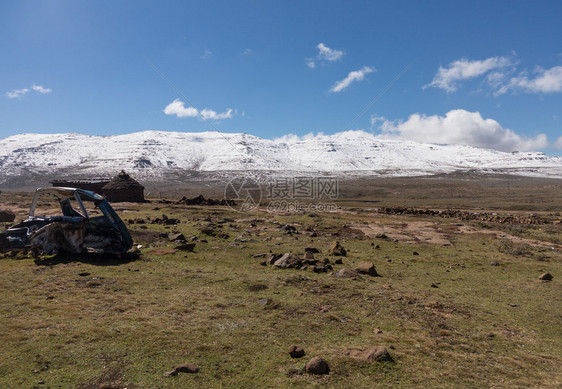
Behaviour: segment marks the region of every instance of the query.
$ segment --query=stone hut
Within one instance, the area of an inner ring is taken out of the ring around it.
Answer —
[[[108,184],[103,187],[103,196],[110,202],[145,202],[144,193],[144,186],[135,180],[128,174],[123,171],[121,171],[118,175],[111,180]]]

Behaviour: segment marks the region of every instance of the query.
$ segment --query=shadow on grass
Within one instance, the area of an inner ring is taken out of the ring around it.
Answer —
[[[60,264],[66,264],[75,262],[79,262],[99,266],[118,266],[142,259],[142,256],[136,253],[116,254],[85,253],[78,254],[61,253],[50,256],[41,257],[34,260],[35,264],[39,266],[52,266]]]

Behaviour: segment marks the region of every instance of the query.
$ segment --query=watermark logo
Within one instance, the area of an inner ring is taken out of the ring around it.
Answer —
[[[310,177],[301,176],[297,177],[274,177],[265,184],[265,199],[267,203],[267,210],[271,212],[333,212],[337,210],[337,205],[329,201],[339,198],[339,180],[335,177]],[[262,199],[262,191],[260,185],[254,180],[248,177],[237,177],[229,181],[225,189],[225,199],[234,200],[230,207],[239,212],[245,212],[250,211],[258,207]]]
[[[262,193],[260,185],[256,181],[249,177],[235,177],[228,182],[225,188],[225,199],[235,201],[227,203],[230,208],[238,212],[247,212],[257,208],[259,205],[262,198]]]
[[[337,178],[333,177],[311,177],[301,176],[299,177],[285,177],[275,178],[269,182],[267,186],[266,197],[269,200],[267,208],[270,212],[292,213],[295,212],[332,212],[337,210],[337,205],[326,200],[333,200],[339,197],[339,183]]]

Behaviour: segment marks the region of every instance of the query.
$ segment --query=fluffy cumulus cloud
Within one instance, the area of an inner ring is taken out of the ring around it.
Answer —
[[[500,68],[504,68],[512,64],[508,58],[504,57],[492,57],[484,60],[475,60],[461,59],[450,63],[448,67],[439,67],[437,73],[431,83],[427,84],[422,88],[434,87],[442,89],[449,93],[456,91],[458,82],[464,80],[481,76],[492,70]],[[497,80],[502,73],[497,72],[491,76],[493,80]]]
[[[313,70],[316,66],[316,61],[323,63],[339,61],[345,53],[341,50],[333,49],[327,46],[323,43],[319,43],[317,46],[318,52],[315,58],[306,58],[305,61],[306,65]]]
[[[344,79],[337,82],[333,85],[330,91],[335,93],[340,92],[344,90],[348,87],[354,82],[361,81],[365,78],[365,75],[371,73],[376,70],[372,67],[364,66],[362,69],[350,72]]]
[[[202,117],[208,120],[221,120],[225,119],[232,118],[234,113],[232,109],[227,109],[227,111],[220,113],[210,109],[204,109],[199,111],[193,107],[185,107],[185,103],[178,99],[176,99],[165,107],[164,112],[167,115],[175,115],[179,118],[190,117]]]
[[[15,89],[11,91],[6,92],[6,96],[12,99],[17,98],[21,98],[29,91],[27,88],[24,88],[20,89]]]
[[[515,92],[520,91],[531,93],[551,93],[562,92],[562,66],[558,66],[548,69],[536,68],[535,77],[530,79],[528,75],[523,73],[516,77],[511,78],[507,84],[498,89],[495,95],[501,95],[511,90]]]
[[[562,150],[562,136],[561,136],[554,142],[553,147],[554,149],[558,150]]]
[[[43,87],[44,86],[36,85],[35,82],[32,86],[32,88],[33,90],[42,94],[52,93],[52,89]]]
[[[496,121],[492,119],[484,119],[479,112],[470,112],[462,109],[450,110],[445,116],[413,114],[405,121],[389,121],[376,116],[371,122],[375,123],[381,121],[380,127],[384,135],[421,142],[445,144],[459,144],[494,149],[507,152],[516,151],[531,151],[544,148],[549,145],[545,134],[540,134],[533,138],[522,137],[511,130],[504,128]]]

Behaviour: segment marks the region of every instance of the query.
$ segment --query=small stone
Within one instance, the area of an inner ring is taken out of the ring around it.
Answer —
[[[415,255],[416,256],[420,254],[416,251],[414,251],[412,255]]]
[[[172,233],[167,236],[170,241],[181,241],[185,242],[186,240],[184,235],[180,233]]]
[[[82,277],[86,277],[90,275],[90,273],[88,272],[82,272],[78,274],[78,275]]]
[[[4,209],[3,209],[1,210],[0,211],[0,222],[10,222],[10,223],[14,221],[16,216],[12,211]]]
[[[262,260],[261,262],[260,260],[260,265],[263,266],[267,266],[267,261],[266,260]]]
[[[342,258],[339,258],[335,260],[334,263],[337,264],[343,264],[343,262]]]
[[[280,258],[276,260],[273,264],[275,266],[279,268],[300,268],[303,264],[302,260],[296,255],[291,253],[286,253]]]
[[[175,369],[178,373],[182,372],[183,373],[191,373],[191,374],[199,372],[199,367],[193,364],[189,363],[185,363],[185,364],[178,365]]]
[[[433,288],[438,288],[438,285],[434,283],[432,283],[431,286]]]
[[[306,371],[308,374],[319,375],[324,375],[329,374],[330,370],[329,366],[327,362],[327,361],[322,358],[318,357],[314,357],[307,363],[306,367]]]
[[[551,281],[553,278],[553,276],[549,273],[544,273],[538,278],[541,280],[547,281]]]
[[[182,251],[193,252],[195,247],[195,243],[186,243],[184,244],[179,245],[175,247],[174,248],[174,249]]]
[[[345,249],[339,242],[340,241],[335,241],[332,245],[329,251],[329,255],[338,256],[345,256],[347,255],[347,251]]]
[[[300,358],[304,356],[305,354],[305,353],[304,349],[298,346],[294,345],[293,345],[289,347],[289,353],[292,358]]]
[[[179,374],[177,373],[188,373],[193,374],[199,372],[199,367],[193,364],[189,363],[184,363],[186,364],[182,364],[175,367],[174,370],[167,372],[164,373],[164,376],[175,376]]]
[[[374,334],[380,334],[384,332],[380,329],[377,328],[373,330]]]
[[[358,276],[358,274],[356,271],[349,268],[343,268],[334,273],[334,277],[339,278],[353,278]]]
[[[373,263],[368,261],[360,261],[355,270],[359,273],[366,274],[376,277],[378,274],[375,267]]]
[[[256,302],[260,305],[265,306],[263,307],[268,306],[273,304],[273,300],[268,298],[263,298],[265,299],[260,299]]]
[[[385,347],[378,346],[380,347],[374,347],[365,351],[363,355],[363,358],[368,361],[374,361],[379,362],[388,361],[392,361],[393,359]]]
[[[489,263],[491,264],[489,265],[494,266],[499,266],[499,263],[497,261],[493,261]]]
[[[305,251],[304,258],[306,260],[310,260],[314,259],[314,253],[311,251]]]

